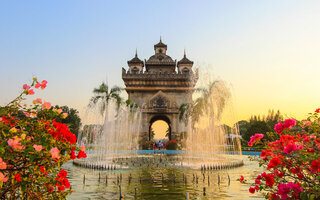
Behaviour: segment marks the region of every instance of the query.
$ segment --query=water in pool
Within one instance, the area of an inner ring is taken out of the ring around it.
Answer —
[[[252,178],[262,171],[257,162],[251,161],[247,156],[243,156],[244,161],[244,165],[237,168],[218,170],[210,170],[202,171],[198,169],[192,169],[178,165],[168,166],[164,167],[159,161],[155,160],[149,165],[138,166],[127,169],[115,170],[93,170],[76,166],[69,162],[63,166],[68,172],[69,180],[71,181],[73,193],[67,198],[71,200],[100,199],[120,199],[120,185],[121,187],[121,194],[124,199],[159,200],[185,200],[188,192],[189,199],[203,199],[207,200],[212,199],[263,199],[262,194],[250,194],[248,191],[249,185],[240,183],[236,180],[242,175],[248,179]]]

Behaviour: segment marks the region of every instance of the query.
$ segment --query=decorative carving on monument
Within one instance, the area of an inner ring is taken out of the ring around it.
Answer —
[[[153,108],[169,108],[169,104],[170,102],[163,96],[160,95],[155,98],[156,99],[151,100],[152,109]]]

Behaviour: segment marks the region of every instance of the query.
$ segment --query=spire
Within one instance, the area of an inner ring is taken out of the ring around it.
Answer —
[[[186,56],[186,49],[184,49],[184,54],[183,58],[179,61],[178,60],[178,65],[183,64],[189,64],[193,65],[193,61],[190,61]]]
[[[162,43],[162,38],[160,34],[160,43]]]
[[[132,64],[142,64],[143,66],[143,61],[138,58],[137,49],[136,47],[135,55],[136,56],[127,62],[129,66]]]

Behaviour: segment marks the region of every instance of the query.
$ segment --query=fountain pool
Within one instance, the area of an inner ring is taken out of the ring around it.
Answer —
[[[263,199],[262,194],[250,194],[248,191],[249,185],[240,183],[236,180],[242,175],[248,179],[252,178],[262,172],[257,162],[249,161],[247,156],[243,156],[244,165],[236,168],[217,170],[209,170],[203,171],[182,167],[179,165],[173,165],[164,167],[161,163],[155,162],[151,165],[137,166],[126,169],[106,170],[96,170],[75,166],[70,162],[63,166],[68,172],[68,177],[71,182],[74,192],[67,198],[71,200],[98,199],[119,199],[120,195],[120,191],[119,184],[121,187],[121,193],[125,199],[158,200],[185,200],[188,192],[189,199],[209,200],[214,199]],[[174,160],[175,155],[171,155]],[[204,187],[206,191],[204,195]]]

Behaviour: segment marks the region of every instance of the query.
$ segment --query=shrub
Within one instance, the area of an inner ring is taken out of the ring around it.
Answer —
[[[169,140],[166,144],[165,146],[167,150],[176,150],[177,148],[177,141],[175,140]]]
[[[266,149],[261,151],[260,166],[264,166],[268,172],[264,172],[256,177],[255,182],[249,189],[249,193],[255,193],[257,190],[263,192],[266,198],[271,199],[320,199],[320,120],[319,116],[320,109],[318,109],[305,120],[298,122],[294,119],[287,119],[275,125],[274,129],[278,136],[275,140],[266,144]],[[259,133],[252,137],[248,145],[250,146],[260,141],[263,136]]]
[[[43,89],[47,86],[47,81],[38,82],[35,77],[30,86],[26,84],[23,86],[23,90],[19,96],[4,107],[0,107],[0,197],[6,199],[65,199],[67,195],[71,193],[70,184],[67,178],[67,172],[61,168],[63,164],[71,159],[86,157],[84,145],[80,148],[76,146],[76,137],[65,124],[57,122],[60,118],[67,118],[67,114],[63,113],[61,109],[52,108],[50,103],[39,98],[34,100],[32,105],[27,105],[23,103],[25,95],[34,95],[34,88],[39,88]],[[75,151],[78,151],[77,156]]]

